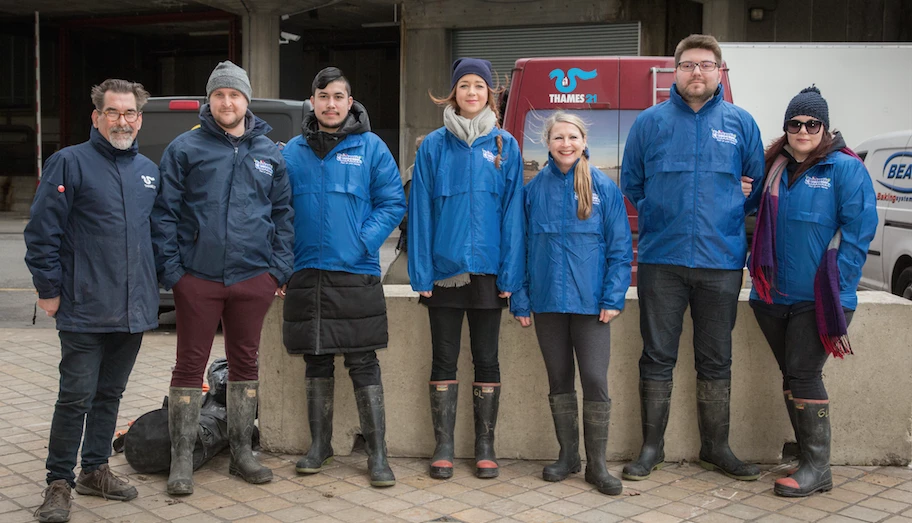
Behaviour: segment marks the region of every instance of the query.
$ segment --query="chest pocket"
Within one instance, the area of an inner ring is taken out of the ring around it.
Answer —
[[[447,197],[472,192],[490,193],[499,197],[503,194],[505,185],[504,172],[500,169],[496,169],[493,164],[479,155],[471,159],[471,166],[463,163],[454,166],[453,158],[443,157],[436,174],[433,194],[433,198]]]

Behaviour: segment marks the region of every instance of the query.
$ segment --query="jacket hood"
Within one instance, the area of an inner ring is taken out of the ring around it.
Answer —
[[[112,159],[116,156],[135,156],[138,152],[138,141],[135,139],[130,147],[125,150],[117,149],[109,142],[107,138],[103,136],[99,130],[93,126],[90,131],[90,141],[95,148],[105,157]]]
[[[248,108],[245,117],[246,128],[244,133],[240,138],[244,140],[260,135],[264,135],[273,130],[271,126],[263,120],[255,116]],[[219,126],[211,112],[210,105],[208,103],[201,106],[199,115],[201,128],[217,136],[226,136],[226,131]]]
[[[355,134],[360,134],[371,131],[369,119],[367,112],[363,105],[359,101],[354,101],[351,109],[338,131],[334,133],[325,133],[327,134],[341,138],[348,135]],[[320,132],[314,110],[312,110],[304,116],[301,128],[303,136],[307,138],[318,132]]]

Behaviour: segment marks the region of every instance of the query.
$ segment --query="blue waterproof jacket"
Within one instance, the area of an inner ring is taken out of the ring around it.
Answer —
[[[669,100],[643,111],[637,118],[629,133],[624,152],[621,175],[621,189],[638,211],[638,263],[665,264],[694,268],[743,269],[747,248],[744,217],[756,208],[756,198],[745,199],[741,189],[741,176],[754,179],[752,195],[759,191],[764,165],[761,135],[756,123],[746,111],[723,100],[723,89],[720,85],[711,99],[696,114],[683,100],[673,84]]]
[[[630,227],[622,194],[616,184],[596,167],[590,167],[592,182],[592,212],[588,219],[581,221],[577,215],[578,200],[574,187],[576,163],[565,175],[551,161],[524,187],[524,205],[527,228],[527,277],[524,289],[511,297],[511,312],[516,316],[529,316],[530,311],[537,313],[565,313],[598,315],[602,309],[624,310],[626,291],[631,282],[632,244]]]
[[[265,136],[272,128],[248,110],[246,130],[236,147],[213,118],[206,103],[200,110],[200,127],[179,135],[164,151],[160,166],[161,186],[153,214],[153,237],[159,280],[166,289],[173,287],[185,273],[228,286],[268,272],[282,285],[291,276],[293,262],[293,214],[290,191],[284,160],[275,144]]]
[[[379,249],[405,214],[406,202],[398,167],[386,144],[364,124],[350,118],[343,130],[348,134],[321,160],[301,134],[290,140],[282,152],[287,164],[295,211],[294,271],[309,268],[380,276]],[[305,117],[305,130],[309,127]]]
[[[523,161],[516,140],[507,132],[495,127],[489,134],[476,139],[471,147],[443,126],[426,137],[417,154],[410,191],[408,239],[409,273],[412,288],[416,291],[432,291],[434,282],[460,274],[468,273],[497,275],[497,288],[503,292],[516,292],[521,289],[525,273],[524,222],[522,204],[523,178]],[[498,151],[496,136],[502,137],[502,161],[499,169],[494,166]]]
[[[27,250],[25,259],[40,299],[61,298],[56,316],[57,328],[63,331],[92,333],[121,332],[139,333],[157,327],[159,299],[150,231],[150,216],[159,184],[159,174],[154,162],[139,154],[136,142],[126,151],[116,149],[93,127],[89,141],[59,150],[46,161],[31,209],[31,218],[24,231]]]
[[[823,160],[806,171],[789,187],[786,172],[780,181],[775,243],[777,265],[776,284],[770,293],[774,303],[790,305],[799,302],[813,302],[815,275],[830,242],[838,229],[842,230],[842,240],[837,254],[841,306],[854,310],[857,305],[857,290],[870,243],[874,237],[878,222],[875,193],[871,179],[863,163],[844,153],[836,151],[827,155]],[[751,291],[751,300],[759,300],[756,290]]]

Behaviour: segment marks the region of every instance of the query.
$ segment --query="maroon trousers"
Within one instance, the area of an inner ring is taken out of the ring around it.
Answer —
[[[267,271],[257,276],[227,287],[223,283],[201,279],[188,274],[184,275],[173,288],[176,311],[177,331],[177,362],[172,374],[171,387],[200,388],[218,325],[221,319],[229,370],[229,381],[249,381],[258,379],[258,367],[257,360],[261,331],[265,316],[274,298],[277,286],[275,280]]]

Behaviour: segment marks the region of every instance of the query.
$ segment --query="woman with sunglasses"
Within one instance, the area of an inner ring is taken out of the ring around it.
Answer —
[[[463,319],[467,316],[475,378],[472,387],[475,429],[475,473],[478,478],[495,478],[499,473],[494,450],[494,432],[498,414],[501,387],[498,347],[502,310],[511,294],[521,289],[525,270],[524,228],[522,202],[523,162],[516,139],[499,127],[491,62],[473,58],[460,58],[452,64],[451,93],[445,98],[430,97],[443,108],[444,126],[429,134],[418,149],[410,193],[408,239],[408,271],[412,288],[419,293],[429,315],[432,347],[432,360],[429,392],[436,447],[430,466],[430,477],[442,480],[453,476],[454,431],[458,386],[456,378]]]
[[[858,300],[856,292],[868,247],[874,235],[878,219],[873,185],[862,161],[848,148],[839,133],[831,131],[827,103],[817,87],[812,86],[803,90],[791,100],[786,111],[783,128],[785,134],[770,146],[765,155],[766,170],[749,263],[753,284],[750,302],[759,325],[773,352],[783,376],[783,394],[799,448],[799,467],[789,476],[775,481],[774,493],[786,497],[800,497],[831,490],[829,401],[822,379],[822,369],[830,355],[840,358],[853,352],[846,332]]]

